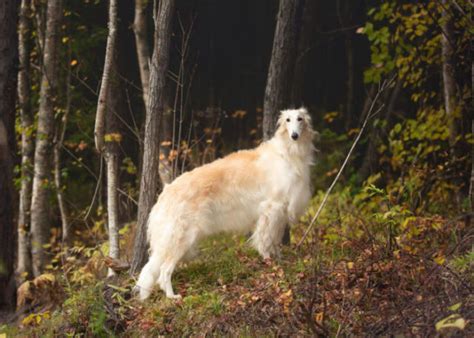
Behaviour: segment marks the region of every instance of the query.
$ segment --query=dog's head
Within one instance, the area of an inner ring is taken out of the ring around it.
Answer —
[[[308,138],[313,139],[314,135],[317,133],[313,130],[311,117],[308,112],[306,108],[302,107],[298,109],[292,109],[282,110],[277,124],[278,132],[282,137],[285,133],[293,141],[297,141],[303,138]]]

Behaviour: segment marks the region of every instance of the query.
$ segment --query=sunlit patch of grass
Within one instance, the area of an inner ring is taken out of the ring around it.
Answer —
[[[256,259],[258,254],[240,237],[234,236],[222,235],[220,236],[214,236],[203,241],[200,246],[200,253],[196,258],[177,269],[174,279],[174,283],[178,290],[186,291],[186,294],[192,295],[200,292],[213,290],[220,286],[235,282],[243,283],[250,278],[255,271],[251,268],[241,259],[243,256],[247,259]]]

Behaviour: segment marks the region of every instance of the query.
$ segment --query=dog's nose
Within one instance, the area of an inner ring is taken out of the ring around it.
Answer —
[[[294,132],[291,134],[291,138],[294,140],[297,140],[299,136],[296,132]]]

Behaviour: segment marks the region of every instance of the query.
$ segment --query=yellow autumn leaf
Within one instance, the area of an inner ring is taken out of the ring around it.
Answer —
[[[72,59],[74,60],[71,60],[70,65],[73,66],[77,65],[78,61],[76,59]]]
[[[463,331],[466,325],[466,321],[458,314],[453,314],[437,322],[435,325],[436,330],[439,331],[446,328],[457,328]]]
[[[324,318],[324,313],[322,312],[318,312],[320,313],[316,313],[315,316],[315,321],[318,323],[322,323]]]

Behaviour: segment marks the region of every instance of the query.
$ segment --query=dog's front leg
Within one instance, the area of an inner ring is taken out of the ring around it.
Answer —
[[[255,248],[261,255],[265,259],[270,258],[270,256],[279,257],[280,251],[280,246],[284,232],[285,226],[288,221],[287,212],[287,207],[283,202],[268,201],[261,204],[261,215],[257,222],[256,228],[251,238],[252,243]]]

